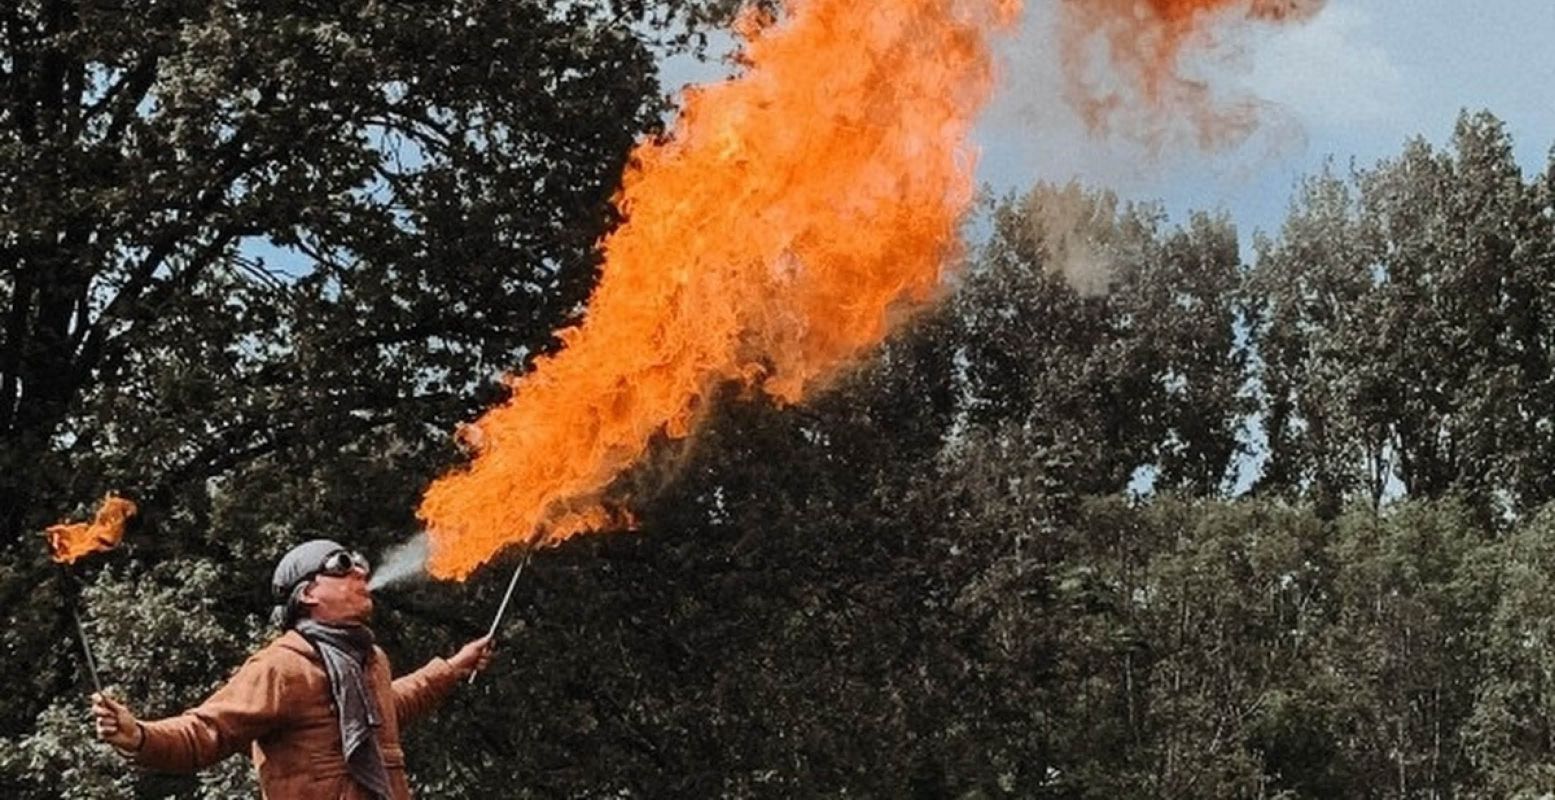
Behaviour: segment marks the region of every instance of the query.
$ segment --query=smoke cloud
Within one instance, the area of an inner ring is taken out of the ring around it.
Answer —
[[[369,583],[369,590],[374,591],[401,583],[422,580],[428,577],[425,567],[428,553],[428,535],[422,531],[406,542],[391,548],[384,553],[374,567]]]
[[[1025,203],[1027,216],[1034,228],[1033,233],[1047,256],[1047,268],[1061,275],[1070,286],[1083,295],[1096,296],[1108,293],[1116,272],[1115,260],[1109,250],[1117,215],[1117,197],[1108,191],[1090,195],[1079,183],[1072,182],[1062,187],[1042,184],[1027,196]]]
[[[1064,75],[1063,98],[1080,116],[1093,134],[1133,140],[1155,155],[1188,143],[1210,152],[1241,146],[1262,129],[1273,129],[1277,136],[1289,135],[1289,121],[1277,106],[1215,78],[1226,73],[1247,72],[1246,53],[1236,33],[1240,23],[1283,24],[1308,20],[1322,8],[1325,0],[1064,0],[1059,16],[1059,43]]]

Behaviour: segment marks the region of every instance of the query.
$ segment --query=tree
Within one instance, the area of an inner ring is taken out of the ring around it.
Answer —
[[[1555,790],[1555,665],[1550,644],[1555,634],[1550,575],[1555,567],[1555,507],[1545,507],[1508,536],[1505,542],[1503,588],[1483,634],[1483,680],[1462,735],[1469,758],[1483,776],[1484,797],[1531,796]]]
[[[376,420],[397,400],[449,405],[448,389],[465,390],[475,363],[508,366],[526,349],[538,349],[591,285],[592,245],[609,216],[608,199],[628,147],[656,111],[651,53],[625,26],[650,12],[641,6],[615,17],[585,3],[552,13],[545,4],[465,2],[431,12],[415,5],[363,3],[325,8],[178,3],[115,10],[59,1],[13,8],[6,17],[7,93],[0,131],[5,146],[4,339],[0,341],[0,439],[7,462],[5,539],[58,511],[41,504],[103,480],[79,476],[81,456],[115,443],[147,463],[164,458],[164,484],[215,474],[238,453],[272,450],[301,435],[299,420],[349,412]],[[181,428],[180,447],[152,440],[124,405],[134,400],[142,418],[191,406],[208,424]],[[355,363],[335,363],[320,353],[353,352]],[[333,389],[327,403],[297,388]],[[13,468],[36,457],[46,460],[42,471]],[[279,249],[271,259],[251,254],[264,243]]]
[[[38,691],[0,708],[0,736],[18,734],[76,679],[75,656],[62,646],[74,584],[48,569],[35,531],[112,488],[134,495],[150,523],[102,581],[142,581],[145,563],[210,562],[227,576],[211,585],[236,602],[216,609],[214,623],[240,631],[263,595],[263,575],[279,549],[305,531],[343,532],[368,549],[408,535],[419,486],[454,457],[446,431],[501,391],[494,378],[552,346],[550,331],[576,315],[594,280],[597,240],[614,221],[610,199],[633,142],[660,123],[654,47],[680,47],[727,3],[370,2],[329,3],[171,2],[90,3],[42,0],[0,10],[0,560],[0,606],[13,647],[49,655],[25,668]]]
[[[1073,450],[1074,488],[1084,493],[1122,490],[1140,469],[1152,471],[1158,487],[1216,494],[1241,450],[1237,436],[1252,408],[1245,394],[1246,354],[1235,338],[1242,315],[1242,269],[1237,255],[1235,231],[1226,219],[1196,213],[1185,226],[1167,230],[1161,211],[1144,205],[1119,208],[1117,198],[1103,192],[1088,193],[1073,185],[1063,188],[1039,186],[1020,199],[1003,202],[993,212],[993,234],[954,298],[959,357],[964,364],[967,421],[991,431],[997,421],[1012,427],[996,435],[1026,435],[1029,448],[1048,440]]]
[[[1346,497],[1359,495],[1379,503],[1390,473],[1387,421],[1378,404],[1383,380],[1368,359],[1376,355],[1369,290],[1380,244],[1356,218],[1354,191],[1329,171],[1305,180],[1277,241],[1263,238],[1257,242],[1258,258],[1248,285],[1256,310],[1252,337],[1257,347],[1268,455],[1258,489],[1314,498],[1327,513],[1334,513]]]
[[[1237,332],[1247,326],[1244,296],[1246,276],[1238,254],[1236,230],[1225,216],[1194,213],[1187,224],[1161,236],[1120,287],[1123,317],[1139,327],[1139,342],[1153,351],[1151,360],[1160,364],[1155,386],[1140,387],[1140,393],[1157,401],[1165,431],[1157,446],[1155,487],[1197,496],[1225,494],[1232,466],[1246,449],[1241,440],[1242,428],[1254,407],[1247,387],[1249,363],[1247,347]]]
[[[1548,425],[1541,410],[1549,392],[1549,322],[1542,287],[1548,284],[1551,220],[1540,208],[1536,188],[1524,181],[1502,123],[1483,112],[1460,117],[1448,152],[1439,152],[1420,139],[1409,143],[1400,157],[1354,173],[1347,182],[1327,173],[1307,181],[1278,240],[1261,242],[1252,284],[1259,309],[1253,333],[1261,363],[1269,457],[1261,484],[1264,489],[1316,497],[1332,512],[1348,498],[1364,496],[1376,507],[1388,493],[1433,499],[1459,493],[1487,518],[1537,507],[1550,497],[1546,473],[1529,465],[1548,461]]]
[[[1520,499],[1497,487],[1505,481],[1506,454],[1527,447],[1518,441],[1528,359],[1511,334],[1511,313],[1537,278],[1519,243],[1531,223],[1531,194],[1512,155],[1511,141],[1502,124],[1491,115],[1464,115],[1454,130],[1451,153],[1437,154],[1421,142],[1412,142],[1398,160],[1381,166],[1362,180],[1364,213],[1371,218],[1387,248],[1379,276],[1381,346],[1374,356],[1390,382],[1399,478],[1413,497],[1441,497],[1454,490],[1467,496],[1476,508],[1510,510],[1538,504],[1538,498]]]

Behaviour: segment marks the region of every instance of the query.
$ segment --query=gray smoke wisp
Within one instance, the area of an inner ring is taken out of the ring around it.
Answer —
[[[1118,235],[1119,203],[1117,196],[1109,191],[1088,191],[1077,182],[1072,181],[1062,187],[1040,182],[1022,201],[1023,210],[1031,228],[1028,232],[1044,251],[1047,269],[1062,276],[1071,287],[1084,296],[1100,296],[1109,292],[1117,271],[1113,248]]]
[[[425,568],[428,552],[428,535],[424,532],[420,532],[403,544],[392,547],[382,554],[374,567],[369,583],[369,590],[374,591],[403,582],[424,580],[428,577]]]

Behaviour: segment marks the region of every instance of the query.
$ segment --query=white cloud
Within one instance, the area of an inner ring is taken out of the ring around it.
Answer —
[[[1252,55],[1252,70],[1246,84],[1255,95],[1285,107],[1308,127],[1333,128],[1387,124],[1406,113],[1408,104],[1404,75],[1376,39],[1371,19],[1355,5],[1333,2],[1306,24],[1262,33]]]

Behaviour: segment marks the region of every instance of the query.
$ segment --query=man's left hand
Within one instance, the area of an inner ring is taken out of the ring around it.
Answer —
[[[457,653],[448,659],[449,663],[457,670],[461,678],[486,669],[489,665],[492,657],[493,643],[491,635],[487,635],[472,641],[463,646]]]

